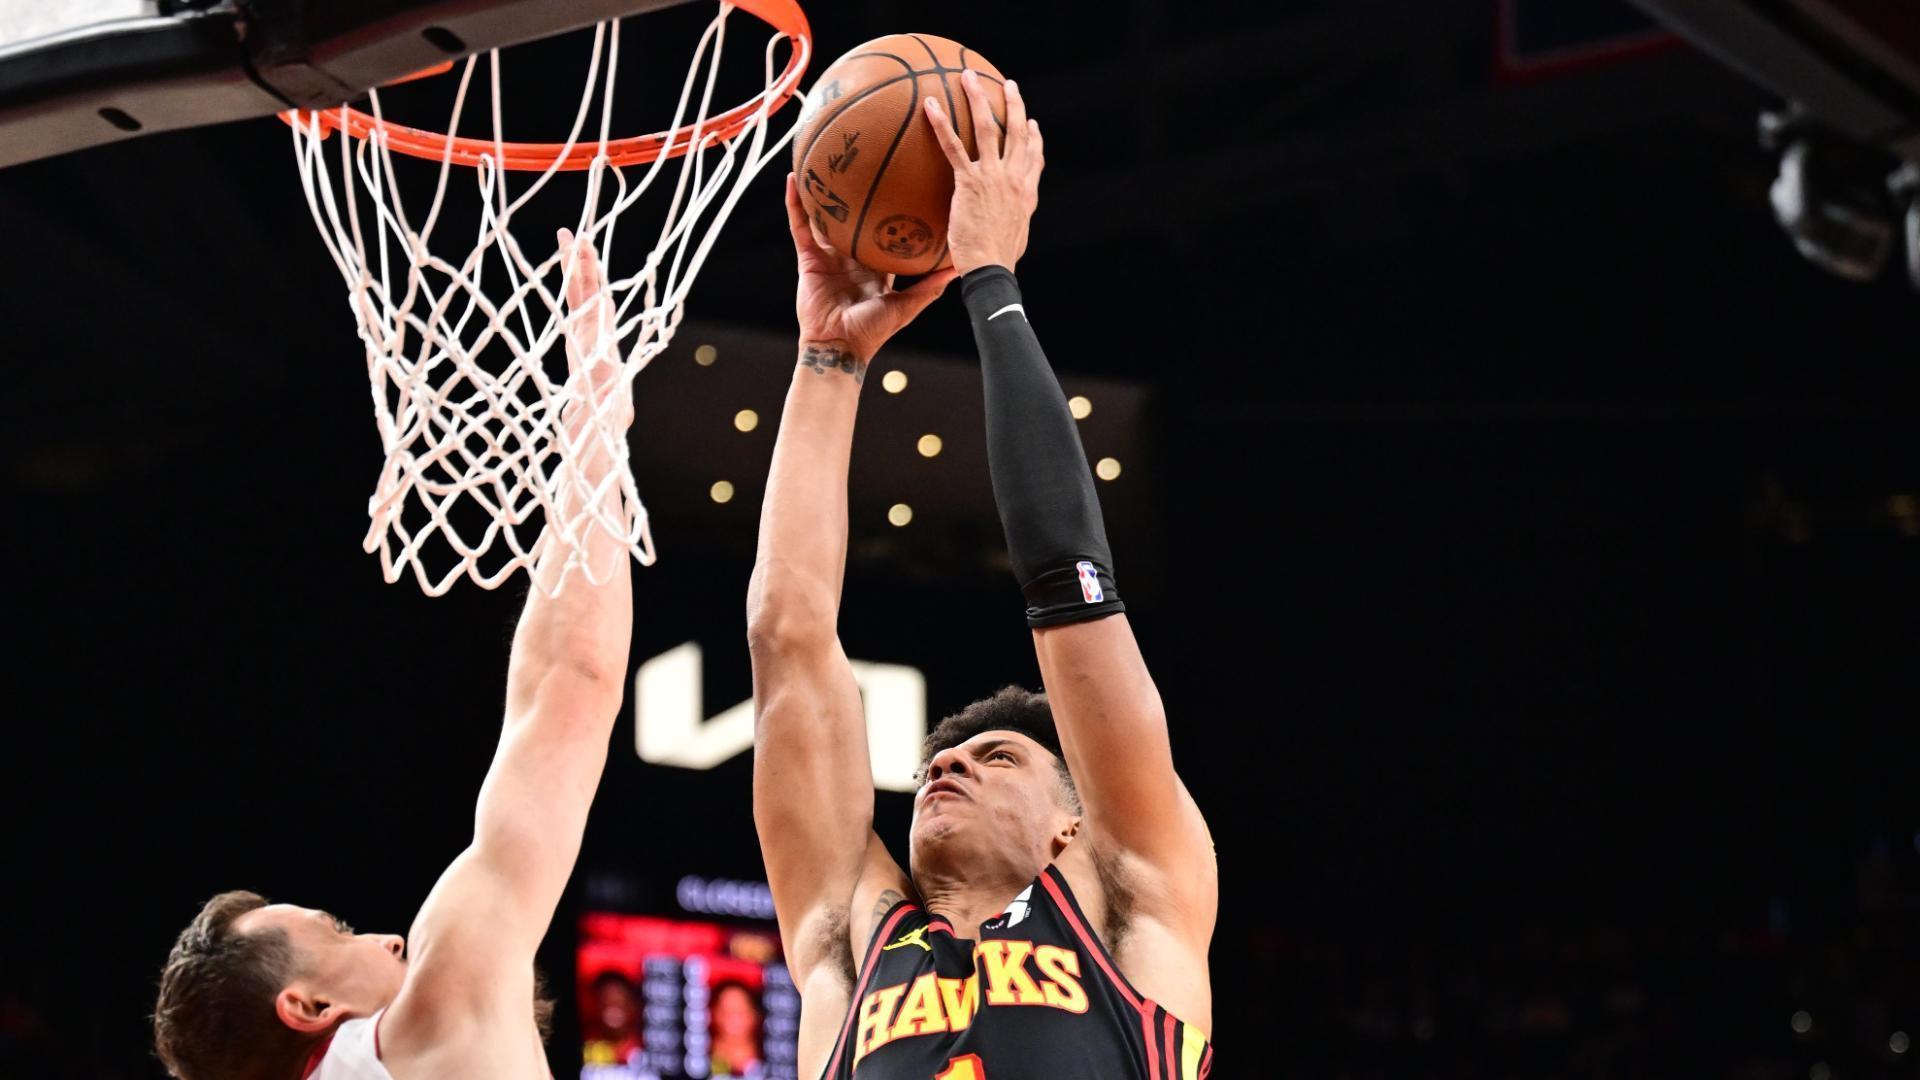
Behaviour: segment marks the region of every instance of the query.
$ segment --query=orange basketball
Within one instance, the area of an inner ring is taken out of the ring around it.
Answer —
[[[816,227],[836,250],[879,272],[919,276],[949,264],[946,230],[954,177],[920,103],[934,95],[952,119],[970,155],[975,152],[971,110],[959,73],[970,68],[980,73],[998,124],[1004,131],[1005,105],[1001,72],[976,54],[948,39],[926,34],[897,34],[876,39],[852,49],[822,72],[805,102],[793,153],[795,180]]]

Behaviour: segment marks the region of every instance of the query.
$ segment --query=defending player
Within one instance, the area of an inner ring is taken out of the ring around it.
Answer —
[[[513,640],[501,741],[479,796],[473,842],[444,872],[416,916],[407,941],[395,935],[357,934],[327,912],[268,902],[251,892],[216,896],[180,936],[163,971],[154,1020],[157,1052],[171,1073],[186,1080],[436,1080],[446,1077],[532,1079],[549,1075],[536,1016],[534,958],[574,864],[623,695],[631,633],[631,589],[623,546],[596,531],[589,553],[597,566],[614,559],[623,568],[598,587],[579,574],[555,597],[531,590]],[[560,234],[573,265],[567,291],[569,360],[577,368],[592,352],[609,312],[595,251]],[[592,372],[602,394],[628,394],[612,361],[602,361]],[[597,482],[615,463],[596,439],[582,470]],[[534,572],[551,584],[568,552],[556,543],[544,553]],[[576,434],[584,416],[563,416],[562,425]],[[614,404],[632,418],[631,398]]]
[[[799,264],[800,365],[788,395],[766,496],[748,613],[757,703],[755,813],[789,963],[802,994],[800,1072],[833,1080],[1199,1080],[1211,1067],[1208,950],[1217,904],[1217,874],[1206,823],[1173,769],[1165,716],[1116,594],[1100,511],[1070,410],[1028,323],[1011,269],[1024,250],[1043,160],[1041,139],[1010,80],[1004,145],[973,72],[965,76],[981,159],[970,161],[936,100],[924,106],[957,175],[948,236],[982,357],[992,478],[1048,694],[1009,689],[942,721],[928,737],[923,783],[915,797],[909,873],[901,871],[872,830],[872,791],[861,699],[835,630],[846,543],[846,474],[858,395],[873,352],[950,282],[953,272],[934,275],[904,293],[819,245],[791,183],[786,197]]]

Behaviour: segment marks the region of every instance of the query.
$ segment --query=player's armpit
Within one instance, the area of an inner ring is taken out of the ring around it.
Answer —
[[[865,909],[884,888],[903,889],[904,877],[871,830],[874,796],[862,701],[850,665],[836,639],[775,641],[753,638],[756,716],[754,814],[776,911],[797,982],[820,966],[851,973],[851,950],[859,948],[872,921]]]
[[[911,883],[870,828],[862,869],[849,892],[837,902],[823,900],[810,909],[794,913],[780,911],[780,923],[787,962],[802,999],[798,1060],[801,1075],[818,1076],[825,1065],[847,1011],[875,928],[885,913],[911,892]]]
[[[443,872],[410,932],[408,977],[403,990],[381,1021],[383,1057],[393,1064],[454,1042],[475,1043],[507,1022],[530,1023],[534,989],[533,948],[522,941],[529,935],[527,914],[500,866],[470,846]],[[545,926],[545,918],[531,933],[536,943]]]
[[[1164,708],[1124,613],[1111,617],[1034,630],[1034,639],[1043,679],[1064,751],[1084,808],[1084,827],[1089,838],[1156,880],[1140,890],[1142,902],[1165,906],[1164,918],[1174,919],[1203,942],[1211,932],[1217,901],[1217,873],[1211,837],[1201,812],[1174,769]]]
[[[894,907],[906,900],[919,901],[911,880],[893,858],[877,834],[870,831],[862,872],[853,895],[848,930],[848,939],[856,976],[865,962],[865,952],[879,926]]]

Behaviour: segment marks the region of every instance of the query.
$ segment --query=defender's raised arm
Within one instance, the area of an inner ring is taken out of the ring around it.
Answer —
[[[597,498],[606,517],[619,519],[621,489],[611,483],[619,440],[585,411],[594,408],[622,429],[633,420],[631,399],[618,369],[602,275],[592,244],[561,232],[559,245],[567,260],[565,344],[574,379],[586,389],[559,417],[561,446],[582,482],[560,490],[557,511],[549,518],[509,662],[505,715],[494,759],[479,793],[471,842],[443,872],[414,920],[409,936],[358,933],[335,916],[238,890],[213,897],[176,941],[162,975],[154,1016],[156,1052],[173,1075],[195,1079],[310,1076],[316,1080],[422,1080],[429,1077],[524,1078],[547,1075],[534,958],[573,868],[623,695],[632,621],[627,545],[591,526],[581,549],[558,542],[557,536]],[[613,570],[600,585],[579,572],[554,596],[572,552]],[[327,835],[333,822],[318,810],[303,813],[301,828]],[[449,716],[449,730],[466,728],[461,717]],[[382,762],[403,773],[412,763]]]
[[[623,697],[632,627],[631,571],[623,544],[594,528],[587,555],[596,567],[615,567],[607,581],[597,586],[577,569],[556,597],[548,594],[569,552],[555,542],[543,554],[514,638],[508,672],[505,721],[499,745],[478,799],[473,844],[449,866],[423,906],[412,929],[413,972],[381,1028],[383,1054],[396,1076],[446,1075],[517,1052],[529,1056],[528,1070],[540,1067],[539,1045],[494,1047],[509,1019],[523,1023],[534,991],[532,961],[571,874]],[[617,360],[596,348],[612,317],[594,249],[562,233],[561,246],[570,249],[567,342],[570,364],[596,363],[591,375],[599,395],[619,395],[607,406],[631,423],[631,394],[617,375]],[[589,435],[586,446],[573,447],[586,420],[576,407],[561,423],[586,480],[598,487],[614,466],[611,447]],[[591,493],[574,489],[561,502],[562,514],[578,512]],[[616,483],[599,497],[611,503],[622,497]]]

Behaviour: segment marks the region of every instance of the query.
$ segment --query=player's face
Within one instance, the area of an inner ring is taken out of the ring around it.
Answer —
[[[912,856],[917,866],[933,858],[962,870],[975,859],[993,859],[1024,873],[1036,873],[1056,856],[1061,837],[1072,834],[1074,814],[1061,803],[1061,783],[1052,753],[1031,739],[1016,732],[988,730],[933,757],[916,796],[912,833]]]
[[[323,911],[276,903],[248,913],[235,922],[236,931],[249,934],[272,928],[285,932],[295,954],[295,980],[308,995],[343,1007],[350,1015],[369,1016],[390,1004],[398,996],[406,975],[405,944],[400,935],[360,934],[335,917]]]

